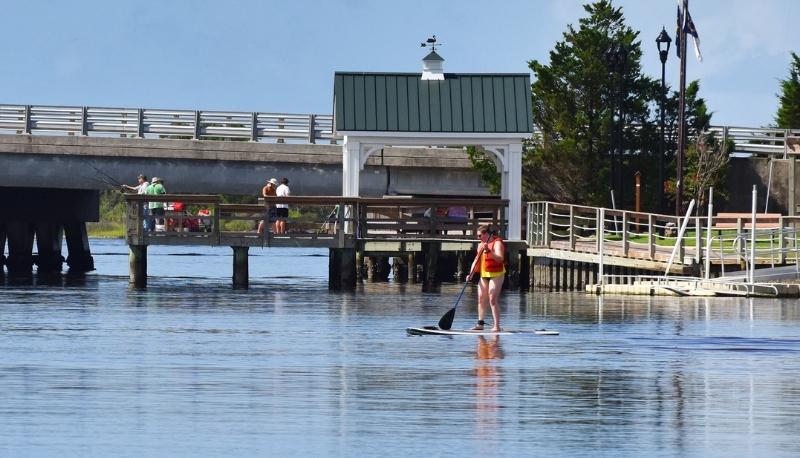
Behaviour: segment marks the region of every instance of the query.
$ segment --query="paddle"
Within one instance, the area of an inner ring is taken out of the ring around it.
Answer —
[[[469,278],[465,283],[456,301],[452,308],[445,313],[440,319],[438,323],[439,329],[445,330],[449,330],[452,326],[456,310],[457,307],[464,293],[467,286],[470,282]],[[472,274],[474,270],[480,255],[480,254],[475,257],[475,259],[472,264],[469,272],[468,277]]]

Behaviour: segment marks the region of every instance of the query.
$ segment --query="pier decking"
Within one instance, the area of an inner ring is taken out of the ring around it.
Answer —
[[[127,209],[126,239],[130,249],[131,283],[138,287],[146,286],[147,268],[147,247],[153,245],[189,245],[230,246],[233,250],[233,285],[239,287],[247,287],[247,254],[250,247],[308,247],[329,248],[330,284],[331,289],[348,289],[354,287],[358,278],[363,274],[362,263],[379,259],[395,258],[405,268],[407,279],[428,284],[435,284],[440,277],[438,261],[443,252],[457,256],[459,273],[463,274],[471,259],[463,261],[467,253],[473,250],[477,242],[475,232],[479,224],[490,223],[504,231],[507,225],[505,213],[508,201],[500,199],[382,198],[355,198],[332,196],[269,197],[260,204],[225,204],[218,195],[126,195]],[[277,204],[288,204],[292,210],[285,234],[276,234],[269,228],[276,219],[271,211]],[[145,230],[144,221],[155,216],[146,214],[145,208],[151,201],[167,205],[162,224],[156,226],[157,230]],[[524,253],[526,246],[523,241],[509,241],[509,246],[515,251],[514,275],[519,278],[520,266],[518,252]],[[174,202],[181,202],[185,210],[176,212]],[[262,220],[265,229],[261,234],[255,229]]]

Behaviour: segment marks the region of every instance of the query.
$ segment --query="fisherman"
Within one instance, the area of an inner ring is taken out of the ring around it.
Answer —
[[[135,191],[138,195],[142,195],[146,194],[147,189],[149,185],[148,178],[143,174],[139,174],[137,178],[138,182],[138,186],[132,186],[124,184],[121,184],[121,189],[123,193],[127,190],[131,191]],[[144,205],[142,209],[143,226],[146,231],[151,230],[149,223],[149,210],[148,206]]]
[[[492,332],[500,332],[500,309],[499,298],[504,280],[505,268],[505,246],[503,240],[497,235],[497,231],[492,225],[481,225],[478,229],[479,243],[475,260],[467,278],[469,282],[474,274],[479,274],[478,301],[478,321],[472,330],[483,330],[485,325],[486,308],[491,307],[493,322]]]
[[[125,190],[134,191],[138,194],[142,195],[146,193],[147,188],[149,184],[147,177],[143,174],[139,174],[137,179],[138,181],[138,185],[134,186],[123,184],[121,186],[124,193]]]
[[[155,230],[157,225],[163,226],[165,223],[163,217],[165,213],[165,206],[164,202],[156,202],[152,201],[148,203],[150,215],[152,215],[147,219],[150,221],[149,228],[150,231]],[[146,194],[149,195],[167,194],[165,188],[163,185],[163,180],[158,177],[153,177],[151,181],[151,185],[147,187]]]

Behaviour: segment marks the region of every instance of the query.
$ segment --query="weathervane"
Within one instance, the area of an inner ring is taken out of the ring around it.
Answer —
[[[437,44],[437,39],[435,34],[426,40],[426,42],[420,43],[421,47],[426,47],[430,46],[431,50],[431,51],[435,52],[436,48],[436,46],[442,46],[442,44],[441,43]]]

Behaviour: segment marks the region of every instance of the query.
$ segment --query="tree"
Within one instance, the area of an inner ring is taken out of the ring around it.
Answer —
[[[662,96],[660,83],[641,74],[639,33],[626,26],[621,8],[615,8],[610,0],[600,0],[584,6],[587,16],[580,19],[577,29],[570,24],[550,53],[548,65],[535,60],[528,62],[535,78],[531,86],[533,121],[541,134],[525,143],[523,162],[523,200],[549,200],[590,205],[608,205],[610,201],[609,187],[615,190],[618,207],[629,208],[633,200],[634,172],[642,173],[643,211],[660,211],[658,172],[660,144],[659,109]],[[665,167],[668,196],[674,198],[675,152],[677,144],[678,92],[674,91],[665,98]],[[686,89],[686,106],[687,138],[695,139],[709,127],[712,114],[699,94],[700,83],[693,80]],[[720,184],[725,164],[708,168],[709,164],[691,162],[710,160],[711,139],[703,139],[704,154],[687,145],[686,170],[699,171],[700,181]],[[500,180],[492,161],[480,150],[468,149],[470,158],[486,184],[496,190]],[[694,197],[695,188],[685,185],[689,198]]]
[[[791,55],[792,59],[790,66],[789,78],[780,81],[781,93],[778,95],[780,104],[776,117],[777,128],[796,129],[800,128],[800,57],[792,51]]]
[[[601,0],[583,7],[589,16],[580,19],[577,30],[571,24],[550,53],[550,63],[546,64],[533,60],[528,63],[536,78],[532,86],[534,124],[541,130],[541,137],[534,139],[525,160],[524,181],[528,198],[545,198],[568,202],[602,205],[609,201],[609,187],[620,183],[627,152],[641,150],[643,137],[631,125],[645,126],[651,132],[650,106],[657,94],[658,87],[653,79],[641,75],[639,33],[626,26],[621,8],[615,8],[609,0]]]
[[[688,139],[684,159],[684,184],[683,201],[696,200],[698,212],[706,201],[706,190],[713,185],[717,197],[724,199],[727,195],[725,187],[725,179],[727,172],[728,154],[731,149],[730,145],[723,145],[721,140],[708,133],[713,114],[708,108],[704,99],[699,97],[700,83],[696,79],[687,85],[685,93],[687,134]],[[666,143],[671,159],[670,176],[666,184],[666,196],[674,203],[676,189],[675,168],[675,153],[677,148],[679,92],[675,90],[666,101],[665,115],[667,127]]]
[[[473,167],[478,170],[482,181],[489,189],[490,193],[495,194],[500,193],[501,183],[501,178],[495,164],[489,155],[491,153],[487,153],[482,149],[477,148],[474,146],[468,146],[467,151],[468,157]]]
[[[714,186],[716,196],[725,198],[726,194],[724,186],[729,158],[729,145],[725,145],[710,133],[700,133],[688,147],[686,153],[687,166],[684,176],[684,192],[686,199],[694,199],[696,203],[696,214],[702,214],[707,202],[707,191],[710,186]]]

